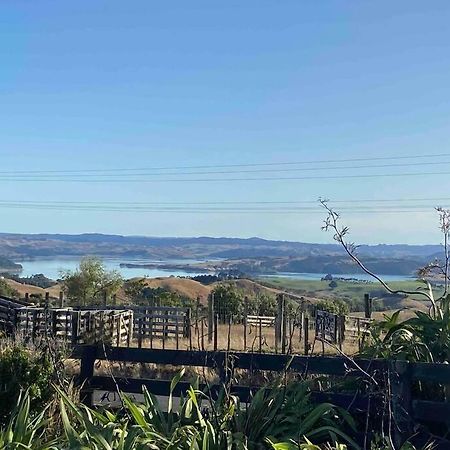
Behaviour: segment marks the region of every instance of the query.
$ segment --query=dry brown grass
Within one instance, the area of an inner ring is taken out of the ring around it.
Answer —
[[[159,277],[157,278],[134,278],[128,281],[139,280],[145,280],[146,286],[153,288],[162,288],[193,300],[200,298],[201,303],[206,303],[209,295],[213,287],[211,286],[206,286],[194,280],[185,278],[169,277]],[[122,288],[118,295],[119,299],[126,296]]]
[[[240,352],[253,352],[276,353],[275,340],[275,332],[273,327],[261,328],[261,340],[258,327],[248,327],[247,330],[246,340],[244,342],[244,326],[241,324],[232,324],[231,326],[224,324],[219,324],[217,338],[217,350],[233,351]],[[214,351],[214,337],[210,343],[208,337],[208,330],[206,326],[202,328],[193,326],[191,339],[180,337],[178,340],[173,337],[164,340],[160,338],[146,339],[142,341],[142,348],[193,350],[199,350]],[[322,354],[331,355],[340,353],[334,347],[325,343],[324,345],[318,340],[314,341],[315,337],[314,330],[309,330],[309,340],[314,354]],[[292,334],[287,346],[292,354],[304,354],[304,342],[297,329]],[[343,342],[342,351],[350,355],[355,354],[358,350],[357,342],[349,339]],[[139,346],[137,340],[133,340],[131,346],[135,347]],[[281,347],[277,350],[281,353]]]
[[[51,298],[59,298],[59,294],[61,290],[61,285],[57,284],[49,288],[45,289],[36,286],[20,283],[9,279],[5,279],[5,280],[9,286],[19,292],[19,295],[23,298],[26,293],[31,294],[40,294],[44,297],[46,292],[49,292]]]

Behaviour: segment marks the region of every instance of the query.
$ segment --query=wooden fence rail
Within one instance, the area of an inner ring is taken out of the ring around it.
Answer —
[[[205,367],[216,370],[221,383],[229,383],[232,379],[233,369],[245,369],[253,371],[292,372],[297,373],[304,377],[308,375],[328,375],[333,377],[340,377],[375,378],[380,382],[380,375],[389,374],[387,378],[392,390],[392,406],[395,419],[395,426],[401,440],[406,437],[417,423],[428,424],[438,423],[450,426],[450,402],[424,400],[413,395],[413,388],[418,381],[443,385],[450,385],[450,366],[442,364],[412,363],[398,361],[357,359],[353,361],[343,357],[316,357],[230,352],[217,352],[124,348],[85,346],[76,346],[74,350],[73,357],[81,359],[80,380],[84,387],[83,395],[85,402],[92,405],[92,394],[94,390],[115,391],[118,386],[123,392],[134,393],[141,393],[144,385],[155,395],[169,395],[171,380],[159,380],[124,378],[117,377],[113,380],[108,377],[94,375],[94,364],[98,360],[139,363],[150,363],[160,365]],[[318,401],[329,401],[352,412],[360,412],[372,407],[375,411],[381,405],[365,391],[360,390],[362,383],[355,383],[356,392],[316,392],[312,398]],[[230,391],[245,402],[249,400],[257,387],[232,386]],[[175,394],[187,391],[188,383],[180,383]],[[212,393],[217,392],[220,388],[220,384],[211,387]]]

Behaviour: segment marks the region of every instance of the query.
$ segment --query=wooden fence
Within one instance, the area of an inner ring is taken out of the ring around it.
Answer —
[[[26,305],[26,303],[18,300],[7,298],[9,297],[0,296],[0,329],[6,333],[10,333],[14,330],[16,314],[16,310]]]
[[[181,338],[189,338],[191,331],[190,308],[172,307],[134,307],[133,310],[135,319],[134,322],[134,334],[138,341],[138,346],[142,347],[144,340],[150,340],[150,347],[153,347],[153,340],[160,339],[164,345],[167,339],[171,338],[175,339],[177,350]]]
[[[252,351],[284,353],[302,353],[306,355],[314,348],[314,342],[318,341],[322,343],[322,349],[324,353],[326,343],[338,346],[341,350],[344,346],[353,352],[361,347],[368,334],[369,319],[338,315],[318,310],[315,305],[306,301],[303,297],[287,294],[278,294],[277,299],[276,315],[272,316],[257,315],[248,313],[248,298],[244,302],[243,314],[232,316],[225,314],[223,302],[211,295],[208,300],[208,307],[205,319],[205,323],[201,323],[202,330],[204,328],[209,345],[215,350],[222,349],[230,349],[230,342],[220,344],[220,334],[224,332],[224,324],[229,326],[228,334],[234,335],[234,343],[238,334],[242,337],[240,349],[246,351],[249,347]],[[206,335],[196,326],[194,342],[200,341],[199,349],[206,349],[203,339]]]
[[[144,385],[155,395],[169,395],[171,380],[136,379],[116,377],[114,380],[108,377],[94,375],[94,365],[97,360],[102,360],[139,363],[149,363],[162,365],[206,367],[217,371],[220,383],[209,387],[212,394],[217,393],[223,383],[230,385],[235,369],[244,369],[252,371],[292,372],[304,378],[310,375],[322,375],[331,376],[335,383],[338,378],[346,381],[352,378],[356,381],[346,386],[353,386],[353,391],[339,389],[312,393],[312,401],[328,401],[349,411],[354,414],[369,414],[366,419],[378,417],[383,399],[378,398],[381,391],[385,397],[388,388],[384,383],[389,384],[389,390],[392,394],[389,400],[394,418],[391,426],[399,441],[410,437],[415,429],[437,426],[450,426],[450,402],[442,401],[421,398],[416,393],[419,381],[423,386],[438,385],[450,385],[450,366],[443,364],[411,363],[399,361],[352,359],[340,357],[315,357],[229,352],[214,352],[120,348],[100,348],[92,346],[79,346],[74,349],[74,357],[81,359],[81,365],[79,382],[84,384],[83,397],[86,404],[92,404],[92,395],[94,390],[115,392],[117,388],[126,393],[141,393]],[[230,386],[230,391],[246,403],[259,386]],[[182,382],[177,387],[173,395],[180,395],[186,392],[189,385]],[[379,384],[376,392],[372,392],[363,387],[374,380]],[[441,448],[449,448],[450,442],[446,441]]]
[[[325,341],[342,348],[344,342],[350,350],[360,348],[366,337],[369,320],[351,317],[344,317],[317,310],[313,305],[299,298],[293,298],[297,303],[297,309],[287,308],[288,295],[278,295],[276,316],[249,314],[246,301],[243,316],[225,316],[222,303],[210,298],[206,316],[200,316],[198,307],[193,318],[189,308],[149,306],[122,306],[110,305],[70,308],[35,308],[25,302],[0,298],[0,327],[10,333],[15,329],[33,337],[46,335],[64,338],[72,343],[104,341],[113,343],[118,346],[127,345],[135,345],[139,347],[186,348],[192,350],[196,347],[200,350],[213,349],[286,353],[302,353],[306,355],[313,349],[316,340],[322,342],[322,352],[325,352]],[[128,325],[130,312],[132,313],[132,326]],[[62,296],[59,297],[60,306],[64,304]],[[218,313],[215,308],[217,304],[222,308]],[[49,299],[47,294],[44,302],[47,306]]]
[[[69,342],[73,345],[87,343],[105,342],[110,345],[123,346],[129,346],[132,338],[133,330],[133,312],[128,310],[75,310],[71,308],[47,308],[28,306],[8,300],[0,299],[0,323],[4,331],[8,333],[15,333],[33,340],[49,337]]]

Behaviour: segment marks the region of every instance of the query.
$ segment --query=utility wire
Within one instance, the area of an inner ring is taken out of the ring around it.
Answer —
[[[175,178],[165,179],[123,179],[119,178],[115,179],[96,179],[62,178],[29,178],[25,177],[19,178],[8,178],[0,176],[0,182],[16,181],[25,182],[54,182],[99,183],[162,183],[195,182],[226,182],[279,181],[323,180],[330,179],[362,179],[373,178],[396,177],[396,178],[407,177],[450,175],[450,171],[442,171],[438,172],[413,172],[366,174],[340,175],[311,176],[289,177],[269,177],[251,178],[247,177],[243,178],[193,178],[179,179]]]
[[[105,206],[128,206],[132,207],[149,206],[208,206],[235,205],[297,205],[310,204],[319,205],[317,200],[274,201],[189,201],[167,202],[163,201],[151,202],[110,201],[47,201],[25,200],[0,200],[0,206],[9,204],[38,205],[72,206],[76,205]],[[423,202],[435,202],[450,201],[450,197],[431,197],[425,198],[412,198],[354,199],[332,199],[332,203],[347,204],[361,203],[364,205],[376,203],[400,203]]]
[[[144,168],[121,168],[99,169],[83,169],[61,170],[32,170],[10,171],[0,171],[0,175],[19,174],[53,174],[51,173],[66,174],[95,173],[113,172],[132,172],[166,170],[210,169],[229,168],[252,167],[263,167],[286,166],[317,164],[342,163],[370,161],[388,161],[412,159],[428,159],[444,157],[450,157],[450,153],[441,153],[437,154],[428,154],[376,157],[354,158],[328,159],[324,160],[307,160],[292,162],[273,162],[261,163],[229,164],[197,165],[156,167]]]
[[[163,173],[154,173],[148,172],[128,174],[130,173],[120,174],[95,174],[89,173],[76,175],[88,180],[95,177],[100,177],[106,181],[109,181],[108,177],[129,177],[131,176],[140,180],[140,177],[176,175],[215,175],[238,174],[267,173],[274,173],[323,171],[338,170],[368,169],[381,168],[427,166],[441,166],[450,164],[450,161],[427,161],[416,163],[400,163],[378,164],[353,166],[329,167],[310,167],[279,169],[267,169],[223,171],[208,171],[186,172],[178,172],[173,174]],[[29,177],[25,175],[12,175],[4,176],[0,175],[1,178],[16,179],[22,180]],[[48,175],[40,174],[38,175],[30,175],[31,178],[40,177],[38,178],[61,176],[61,174],[55,175]]]
[[[224,207],[139,207],[113,206],[71,205],[35,204],[4,203],[0,205],[1,208],[22,209],[51,210],[85,211],[94,212],[130,212],[134,213],[141,212],[159,212],[182,213],[277,213],[282,214],[286,213],[290,214],[313,213],[324,212],[319,206],[315,207],[254,207],[250,208]],[[382,207],[378,206],[342,207],[340,211],[345,213],[350,212],[360,213],[367,212],[417,212],[432,212],[432,209],[424,205],[406,205],[402,206],[387,206]]]

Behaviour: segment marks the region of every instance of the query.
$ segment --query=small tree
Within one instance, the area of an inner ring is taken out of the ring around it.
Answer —
[[[329,284],[330,289],[335,289],[338,285],[338,283],[334,280],[332,280]]]
[[[145,305],[176,307],[190,307],[193,301],[186,297],[162,287],[149,287],[145,279],[136,279],[125,282],[124,289],[125,293],[133,303]]]
[[[325,311],[329,312],[333,314],[344,315],[348,315],[350,310],[348,305],[344,301],[336,299],[333,300],[329,299],[325,299],[319,301],[316,305],[319,310]]]
[[[256,306],[255,313],[259,315],[266,316],[275,316],[277,309],[277,301],[275,297],[270,295],[262,294],[258,294],[255,300]]]
[[[7,281],[3,278],[0,278],[0,295],[2,295],[8,297],[18,297],[19,295],[18,291],[8,285]]]
[[[227,320],[231,317],[240,317],[243,312],[243,297],[242,293],[236,290],[233,286],[225,284],[218,284],[212,292],[214,296],[216,310],[221,320]]]
[[[107,271],[100,259],[93,257],[86,257],[81,260],[79,268],[74,271],[64,271],[61,273],[63,289],[68,299],[74,304],[81,306],[100,303],[104,293],[109,296],[117,292],[124,282],[121,276],[117,271]]]

